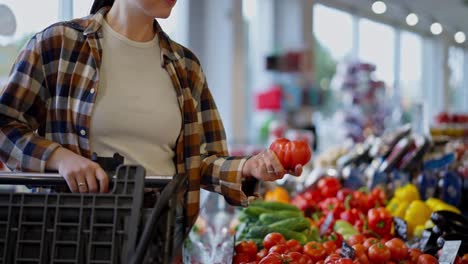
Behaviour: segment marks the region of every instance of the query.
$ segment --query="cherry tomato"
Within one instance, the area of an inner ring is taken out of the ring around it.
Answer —
[[[284,254],[289,252],[289,250],[287,246],[285,245],[287,244],[278,244],[276,245],[275,245],[269,249],[269,253],[273,253]]]
[[[418,259],[417,264],[437,264],[439,263],[437,259],[431,255],[427,254],[421,254]]]
[[[302,246],[297,240],[291,239],[286,242],[286,246],[287,246],[289,251],[292,252],[297,252],[302,253]]]
[[[265,237],[263,241],[264,248],[265,248],[268,250],[275,245],[280,244],[285,244],[286,242],[284,236],[279,233],[275,232],[274,232],[272,233],[271,233],[266,236]]]
[[[287,254],[286,253],[286,258],[287,256],[290,260],[291,258],[291,262],[288,263],[299,264],[311,264],[312,262],[312,260],[306,255],[304,255],[298,252],[291,252]]]
[[[347,243],[351,246],[355,245],[356,244],[363,244],[365,240],[365,236],[361,234],[355,234],[357,235],[353,235],[348,239]]]
[[[393,238],[385,243],[385,244],[389,249],[391,253],[391,259],[397,261],[404,260],[408,254],[408,248],[402,240],[398,238]]]
[[[249,255],[244,253],[239,253],[241,254],[236,254],[233,258],[233,264],[238,264],[245,263],[255,260],[251,258],[253,257]]]
[[[243,253],[253,256],[257,254],[258,250],[256,243],[250,240],[251,241],[243,241],[237,245],[235,247],[235,252],[238,253]]]
[[[366,255],[367,250],[366,249],[362,244],[356,244],[352,245],[352,247],[353,248],[355,252],[355,256],[358,257],[362,255]]]
[[[333,177],[324,177],[319,180],[317,186],[321,193],[323,197],[328,198],[335,197],[337,193],[341,188],[341,184],[340,184],[339,180]]]
[[[264,248],[260,250],[257,254],[256,260],[260,261],[260,260],[266,256],[267,256],[268,252],[267,249]]]
[[[283,259],[281,255],[277,253],[270,253],[259,262],[259,264],[283,264]]]
[[[424,253],[420,250],[415,248],[411,249],[409,249],[408,252],[408,258],[411,262],[416,263],[417,263],[419,256],[423,254]]]
[[[376,238],[373,237],[369,237],[371,238],[368,238],[364,241],[363,245],[367,250],[373,245],[380,242],[380,240]]]
[[[290,141],[284,138],[281,138],[276,140],[271,144],[269,148],[274,151],[283,166],[285,170],[294,170],[297,165],[305,165],[310,160],[312,153],[311,149],[308,143],[304,141]]]
[[[327,241],[322,244],[322,245],[325,249],[327,254],[329,255],[334,253],[337,248],[337,246],[334,241]]]
[[[383,244],[379,242],[371,246],[368,251],[368,256],[370,261],[376,263],[384,263],[389,260],[390,260],[391,254],[389,249]]]
[[[308,255],[312,260],[312,261],[316,262],[324,259],[326,255],[326,251],[324,247],[319,242],[311,241],[313,242],[308,242],[304,247],[303,252],[304,250],[304,254]]]

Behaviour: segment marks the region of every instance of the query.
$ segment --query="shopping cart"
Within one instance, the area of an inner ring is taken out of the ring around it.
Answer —
[[[107,264],[122,263],[171,263],[172,257],[182,245],[183,239],[182,216],[178,213],[183,201],[177,194],[185,187],[186,177],[173,177],[145,176],[145,169],[140,166],[128,166],[120,165],[112,178],[110,187],[112,191],[108,194],[91,194],[43,192],[39,193],[20,193],[0,191],[0,264],[20,263],[25,264],[54,263],[58,264],[73,263]],[[63,178],[57,174],[17,173],[0,173],[0,184],[39,186],[57,186],[66,184]],[[143,208],[144,187],[162,188],[162,191],[158,194],[154,208]]]

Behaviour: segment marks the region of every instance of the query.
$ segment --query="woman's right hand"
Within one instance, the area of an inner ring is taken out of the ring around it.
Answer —
[[[46,170],[57,170],[62,177],[64,177],[71,191],[85,193],[108,192],[109,179],[104,170],[96,163],[69,150],[62,147],[53,152],[46,164]]]

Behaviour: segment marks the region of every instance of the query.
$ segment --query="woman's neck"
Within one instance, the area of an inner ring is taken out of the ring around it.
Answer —
[[[137,9],[137,7],[129,6],[126,1],[116,1],[112,7],[109,11],[106,16],[106,21],[114,30],[123,35],[131,40],[139,42],[146,42],[151,40],[154,38],[155,34],[153,27],[154,18],[147,16]]]

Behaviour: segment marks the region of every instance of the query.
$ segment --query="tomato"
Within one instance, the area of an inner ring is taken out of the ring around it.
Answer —
[[[241,254],[236,254],[233,258],[233,264],[238,264],[245,263],[255,260],[251,258],[253,257],[249,255],[244,253],[239,253]]]
[[[337,193],[341,188],[341,184],[340,184],[339,180],[333,177],[324,177],[319,180],[317,186],[321,193],[323,197],[328,198],[335,197]]]
[[[326,251],[324,247],[319,242],[311,241],[313,242],[308,242],[304,247],[303,252],[304,250],[304,254],[308,255],[312,260],[312,261],[316,262],[325,258],[326,254]]]
[[[337,254],[333,254],[329,255],[324,261],[324,264],[336,264],[337,262],[341,257]]]
[[[324,261],[322,260],[315,263],[316,264],[324,264]]]
[[[333,241],[335,244],[337,248],[341,248],[343,241],[343,236],[340,234],[334,231],[333,231],[325,237],[325,240],[329,241]]]
[[[427,254],[421,254],[418,259],[417,264],[437,264],[439,263],[437,259],[431,255]]]
[[[267,249],[264,248],[262,249],[258,252],[256,256],[256,260],[258,260],[258,261],[265,257],[268,253]]]
[[[289,251],[292,252],[297,252],[302,253],[302,246],[297,240],[291,239],[286,242],[286,246],[287,246]]]
[[[285,244],[286,242],[284,236],[279,233],[275,232],[274,232],[272,233],[271,233],[266,236],[265,237],[263,241],[264,248],[265,248],[268,250],[275,245],[280,244]]]
[[[391,254],[389,249],[383,244],[379,242],[371,246],[368,251],[368,256],[370,261],[376,263],[384,263],[389,260],[390,260]]]
[[[402,240],[398,238],[393,238],[385,243],[385,244],[389,249],[391,253],[391,259],[396,261],[403,260],[405,259],[408,254],[408,248]]]
[[[364,255],[358,256],[354,259],[358,260],[359,264],[370,264],[370,262],[366,254],[362,254]]]
[[[365,236],[361,234],[355,234],[357,235],[353,235],[348,239],[347,243],[351,246],[355,245],[356,244],[363,244],[365,240]]]
[[[243,241],[237,245],[235,247],[235,252],[238,253],[244,253],[248,255],[252,256],[256,255],[258,251],[256,243],[250,240],[251,241]]]
[[[372,237],[371,237],[369,238],[368,238],[364,241],[363,246],[367,249],[368,249],[373,245],[380,242],[380,240],[376,238]]]
[[[366,249],[362,244],[355,244],[351,247],[353,248],[355,252],[355,256],[358,257],[362,255],[366,255],[367,250]]]
[[[340,259],[336,262],[334,263],[341,264],[353,264],[353,260],[348,258],[342,258]]]
[[[281,264],[283,263],[283,259],[281,255],[277,253],[270,253],[259,262],[259,264]]]
[[[288,263],[295,264],[312,264],[312,260],[306,255],[304,255],[298,252],[291,252],[286,255],[290,260],[291,258],[291,262]]]
[[[275,245],[269,249],[269,253],[273,253],[284,254],[289,252],[289,250],[287,246],[285,245],[287,244],[278,244],[276,245]]]
[[[409,260],[413,262],[413,263],[417,263],[419,256],[423,254],[424,253],[420,250],[415,248],[411,249],[409,249],[408,252],[408,256]]]
[[[363,219],[364,217],[363,213],[357,209],[356,208],[352,208],[352,209],[347,210],[340,213],[340,219],[343,220],[344,220],[352,224],[353,225],[358,221]]]
[[[337,248],[337,246],[334,241],[327,241],[325,242],[321,245],[325,248],[326,252],[328,255],[334,253]]]
[[[290,141],[284,138],[281,138],[276,140],[271,144],[269,148],[275,153],[283,166],[285,170],[294,170],[297,165],[305,165],[310,159],[312,154],[311,149],[308,143],[304,141]]]
[[[369,208],[380,207],[385,206],[387,198],[385,192],[380,188],[374,188],[368,196],[369,204]]]

